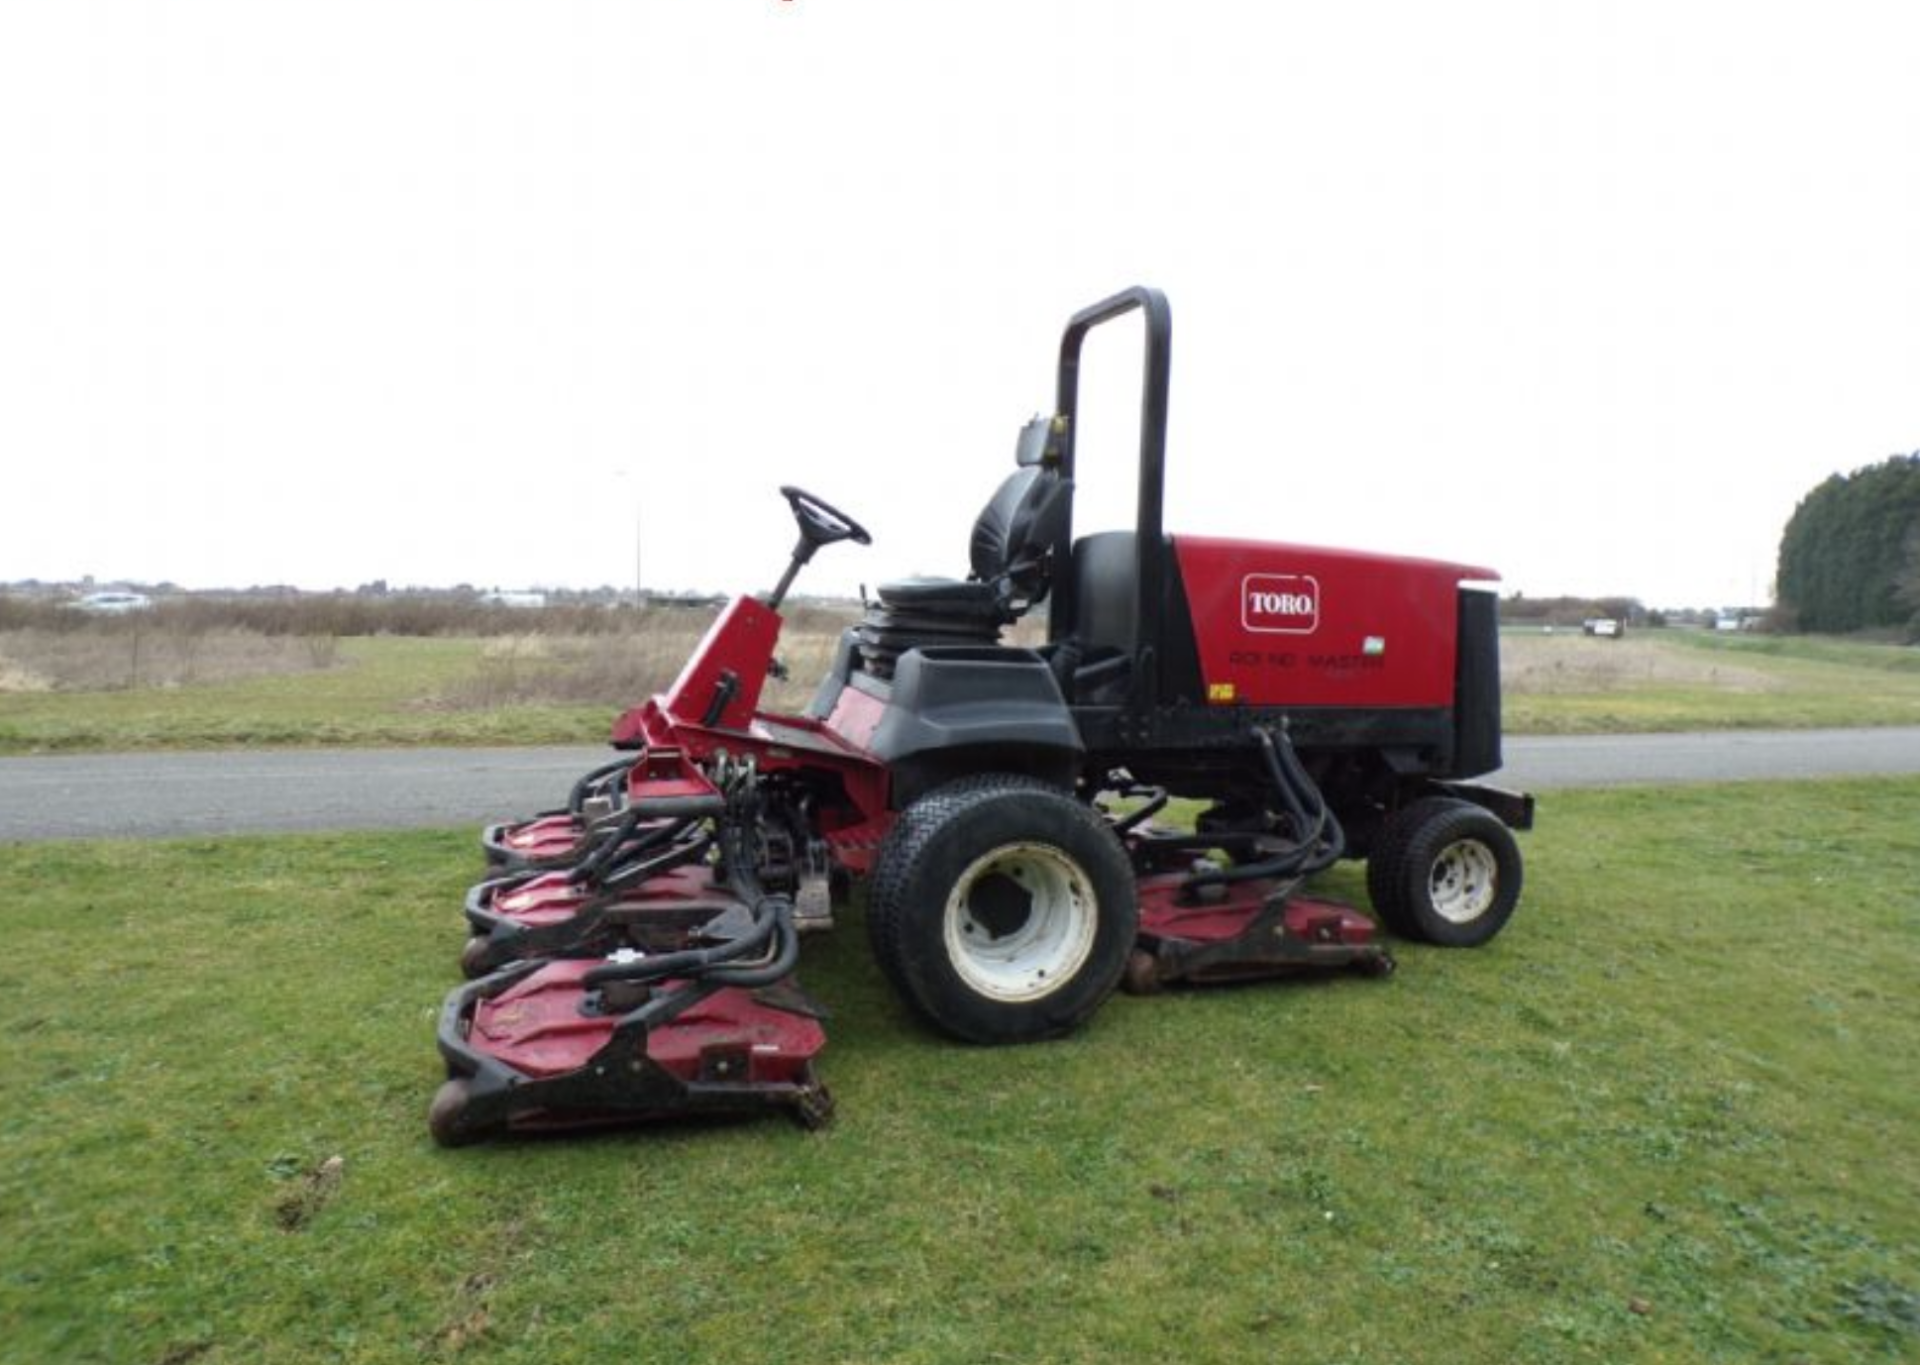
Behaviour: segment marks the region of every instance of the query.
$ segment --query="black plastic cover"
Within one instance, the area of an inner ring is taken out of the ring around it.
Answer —
[[[1085,745],[1048,663],[1031,650],[993,647],[944,647],[909,651],[898,660],[889,705],[869,744],[871,753],[895,768],[896,786],[913,760],[966,751],[991,755],[991,768],[1033,771],[1035,763],[1014,761],[1024,753],[1048,771],[1076,767]]]
[[[807,718],[823,720],[832,714],[842,691],[850,680],[857,658],[857,646],[856,631],[850,627],[841,632],[831,666],[819,684],[813,697],[803,713]]]
[[[1501,700],[1499,666],[1498,599],[1492,591],[1462,588],[1459,592],[1458,631],[1456,660],[1454,748],[1450,776],[1468,778],[1495,771],[1502,766]]]

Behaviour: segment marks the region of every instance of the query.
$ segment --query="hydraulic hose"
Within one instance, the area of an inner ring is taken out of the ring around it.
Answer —
[[[597,879],[606,866],[637,830],[641,817],[637,807],[631,807],[621,815],[617,824],[598,838],[591,852],[570,871],[568,878],[570,884],[577,885]]]
[[[1181,885],[1183,893],[1191,893],[1203,887],[1263,878],[1307,875],[1332,865],[1345,852],[1345,832],[1315,783],[1300,762],[1284,729],[1276,742],[1273,732],[1262,726],[1255,731],[1270,778],[1296,834],[1295,843],[1270,857],[1256,862],[1196,874]]]
[[[611,962],[587,972],[582,978],[583,986],[592,988],[614,982],[641,982],[673,977],[740,985],[767,985],[792,969],[798,951],[797,934],[793,929],[791,905],[784,898],[766,897],[755,906],[752,926],[742,935],[714,947],[654,955],[627,962]],[[777,939],[772,957],[764,964],[736,965],[739,960]],[[771,971],[764,981],[757,977]]]
[[[1134,787],[1122,793],[1125,797],[1142,796],[1146,798],[1139,808],[1114,821],[1112,827],[1115,834],[1121,836],[1128,834],[1165,808],[1169,801],[1169,793],[1163,788],[1148,788]]]
[[[1300,760],[1289,739],[1283,731],[1280,744],[1275,744],[1271,732],[1263,729],[1259,733],[1270,771],[1278,782],[1282,775],[1289,779],[1284,788],[1294,800],[1294,809],[1303,821],[1307,818],[1300,808],[1301,793],[1305,793],[1316,810],[1312,820],[1314,830],[1308,841],[1322,845],[1322,851],[1300,869],[1302,873],[1316,872],[1334,864],[1346,850],[1346,836],[1339,820]]]
[[[704,985],[754,987],[772,984],[792,972],[800,952],[792,902],[785,896],[768,894],[758,880],[749,802],[734,781],[722,779],[735,808],[728,814],[720,796],[635,802],[609,839],[576,869],[575,880],[599,875],[622,848],[649,850],[678,837],[706,815],[725,815],[715,835],[702,834],[666,851],[654,862],[676,864],[719,843],[723,862],[741,900],[750,907],[750,924],[744,932],[715,946],[644,956],[628,962],[609,962],[585,972],[581,983],[589,990],[612,983],[647,983],[673,977]],[[689,815],[674,826],[647,831],[635,845],[627,845],[639,819],[651,814]],[[608,885],[648,874],[641,867],[624,867],[606,879]]]
[[[652,851],[661,841],[644,836],[629,849],[622,862],[602,879],[601,885],[604,890],[616,890],[698,860],[712,848],[714,842],[710,836],[702,834],[682,841],[651,857],[639,856]],[[681,825],[673,831],[676,835],[687,829],[689,825]]]
[[[789,974],[797,964],[799,953],[799,937],[793,921],[793,906],[784,897],[772,898],[774,925],[775,951],[767,962],[759,965],[729,966],[709,971],[703,979],[723,985],[752,988],[774,984]]]
[[[637,760],[631,757],[622,757],[590,771],[581,777],[570,790],[566,809],[571,814],[578,815],[582,813],[586,799],[593,790],[617,774],[625,774]]]
[[[659,829],[642,836],[641,849],[650,848],[694,822],[724,812],[724,804],[720,796],[638,798],[631,802],[614,825],[595,838],[592,850],[569,871],[569,882],[576,885],[598,879],[615,859],[634,850],[631,841],[642,822],[655,820],[663,822]]]

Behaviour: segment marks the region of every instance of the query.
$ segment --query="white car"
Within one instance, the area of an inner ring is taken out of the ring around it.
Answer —
[[[73,604],[77,609],[94,614],[107,615],[127,614],[149,610],[153,605],[152,599],[144,594],[127,591],[104,591],[88,594]]]
[[[1586,635],[1604,638],[1619,638],[1623,633],[1621,621],[1614,618],[1590,618],[1583,623],[1583,630]]]

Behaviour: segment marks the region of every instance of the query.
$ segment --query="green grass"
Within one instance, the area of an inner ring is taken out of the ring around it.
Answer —
[[[836,1126],[808,1135],[784,1120],[441,1151],[427,1140],[423,1111],[441,1076],[430,1035],[460,937],[457,897],[478,866],[469,833],[0,848],[0,898],[11,933],[0,984],[0,1360],[28,1362],[557,1361],[1888,1361],[1920,1357],[1920,934],[1911,873],[1920,862],[1920,780],[1561,794],[1544,804],[1521,911],[1504,937],[1477,953],[1404,947],[1397,976],[1116,999],[1073,1041],[992,1052],[944,1044],[904,1019],[865,953],[857,914],[806,952],[805,981],[836,1010],[824,1069],[840,1104]]]
[[[612,714],[607,706],[542,704],[462,710],[435,703],[434,699],[479,668],[484,642],[476,638],[372,637],[339,641],[339,663],[325,670],[176,688],[72,692],[0,693],[0,753],[195,749],[243,746],[595,743],[604,740]]]
[[[1920,724],[1920,648],[1809,637],[1728,636],[1678,630],[1634,633],[1625,647],[1653,647],[1657,661],[1642,677],[1599,679],[1593,686],[1538,693],[1508,688],[1503,699],[1506,731],[1517,734],[1583,734],[1735,729],[1788,729]],[[1614,648],[1612,642],[1583,641],[1575,637],[1548,642],[1549,647],[1577,648],[1589,652]]]
[[[1734,659],[1757,661],[1767,659],[1795,660],[1843,666],[1850,669],[1920,677],[1920,647],[1828,636],[1740,634],[1730,635],[1701,632],[1676,631],[1666,638],[1695,649],[1715,651]]]

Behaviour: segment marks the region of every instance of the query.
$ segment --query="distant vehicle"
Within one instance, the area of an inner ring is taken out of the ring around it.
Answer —
[[[85,595],[73,604],[79,610],[98,615],[120,615],[146,611],[152,608],[153,602],[147,595],[128,591],[102,591]]]
[[[1584,620],[1582,628],[1585,635],[1602,638],[1620,638],[1624,633],[1623,623],[1615,618],[1600,617]]]
[[[546,595],[539,592],[495,591],[481,595],[482,604],[518,609],[540,609],[547,605]]]

